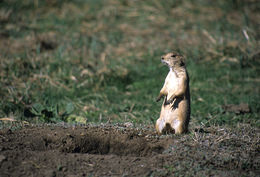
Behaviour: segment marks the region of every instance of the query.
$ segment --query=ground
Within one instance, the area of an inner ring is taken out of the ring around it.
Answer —
[[[157,136],[152,126],[143,126],[137,127],[132,125],[124,124],[111,125],[111,124],[71,126],[62,124],[58,125],[28,125],[21,129],[16,130],[8,129],[1,130],[0,135],[0,177],[15,176],[181,176],[258,176],[260,173],[259,167],[260,163],[259,146],[259,130],[253,130],[247,125],[240,125],[240,131],[236,132],[232,130],[221,127],[209,128],[198,128],[192,127],[190,133],[183,135],[169,135]]]

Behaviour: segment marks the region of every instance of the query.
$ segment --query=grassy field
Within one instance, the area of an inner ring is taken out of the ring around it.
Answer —
[[[26,0],[22,1],[12,0],[0,0],[0,118],[8,118],[30,122],[96,122],[132,122],[136,124],[153,124],[159,116],[161,103],[154,102],[167,74],[168,68],[160,63],[160,56],[172,50],[177,51],[186,57],[187,67],[190,77],[191,99],[191,124],[199,126],[217,126],[222,125],[235,126],[239,123],[249,124],[253,127],[260,127],[259,117],[260,109],[260,35],[259,31],[260,5],[256,0],[222,0],[218,1],[200,0],[196,1],[190,0],[185,1],[175,0],[164,1],[154,0],[133,1],[129,0],[77,0],[73,1],[63,0]],[[249,105],[251,112],[246,114],[237,114],[225,111],[222,105],[231,104],[238,105],[243,102]]]

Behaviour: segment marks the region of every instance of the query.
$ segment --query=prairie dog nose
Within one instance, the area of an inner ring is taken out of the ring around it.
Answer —
[[[164,56],[162,56],[161,59],[164,60]]]

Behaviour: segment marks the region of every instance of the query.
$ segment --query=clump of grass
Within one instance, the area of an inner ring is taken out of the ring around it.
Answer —
[[[169,4],[164,2],[146,0],[141,2],[129,1],[58,1],[0,1],[0,49],[0,78],[1,82],[0,93],[0,117],[8,117],[13,116],[18,120],[50,122],[68,121],[69,116],[82,116],[90,122],[119,122],[130,121],[136,123],[152,123],[159,117],[160,105],[154,101],[167,73],[167,68],[160,63],[159,56],[171,50],[176,50],[186,56],[190,78],[192,118],[193,123],[203,125],[234,125],[238,123],[247,123],[259,127],[258,113],[260,109],[259,102],[259,40],[256,20],[259,15],[256,6],[257,1],[218,1],[213,3],[209,1],[170,1]],[[251,113],[237,115],[233,113],[224,113],[221,105],[247,103],[251,109]]]

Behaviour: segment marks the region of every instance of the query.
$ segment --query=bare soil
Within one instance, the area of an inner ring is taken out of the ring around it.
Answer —
[[[48,177],[61,176],[177,176],[181,175],[196,176],[255,176],[259,175],[259,131],[247,128],[241,128],[241,133],[247,132],[246,138],[240,139],[241,135],[235,136],[235,132],[220,128],[200,129],[194,128],[191,133],[184,135],[169,135],[157,136],[154,131],[153,127],[127,127],[123,125],[101,125],[96,126],[92,125],[82,126],[60,126],[54,125],[42,126],[28,126],[14,130],[10,129],[4,129],[0,130],[0,177],[17,176],[44,176]]]

